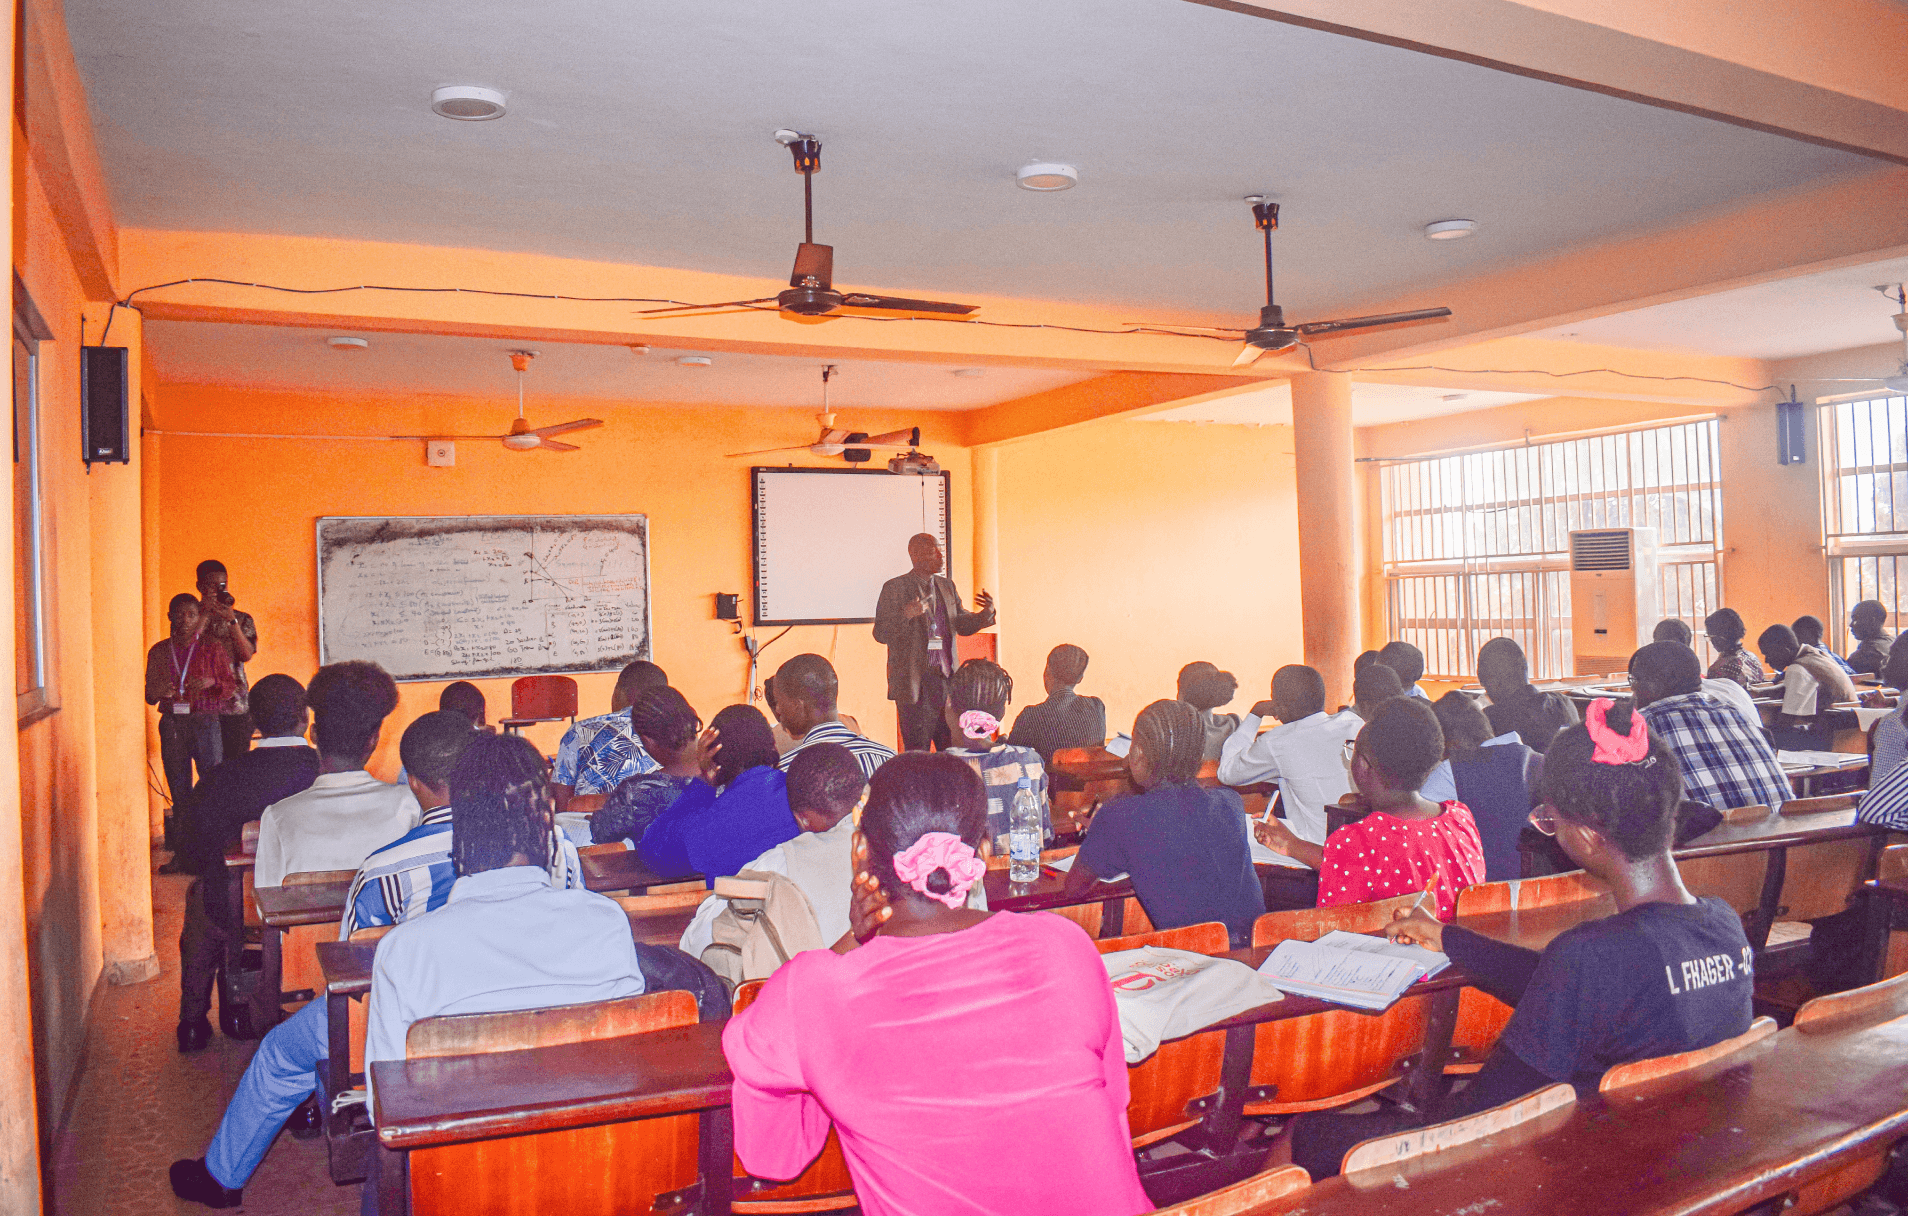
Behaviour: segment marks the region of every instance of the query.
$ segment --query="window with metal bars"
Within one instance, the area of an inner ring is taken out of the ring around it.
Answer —
[[[1860,600],[1878,600],[1889,609],[1888,630],[1898,634],[1908,621],[1908,396],[1890,394],[1862,400],[1830,403],[1818,410],[1826,550],[1829,562],[1832,627],[1845,654],[1854,644],[1848,633],[1849,609]]]
[[[1689,622],[1705,666],[1712,657],[1701,620],[1720,605],[1719,562],[1722,540],[1718,421],[1709,419],[1600,435],[1387,462],[1381,471],[1384,570],[1390,635],[1421,647],[1432,676],[1472,677],[1477,649],[1493,637],[1509,636],[1522,646],[1538,679],[1567,675],[1572,667],[1568,534],[1575,529],[1643,526],[1657,528],[1664,615]]]

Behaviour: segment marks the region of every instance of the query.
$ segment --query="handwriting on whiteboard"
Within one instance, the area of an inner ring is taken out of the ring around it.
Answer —
[[[317,529],[321,662],[368,658],[402,681],[612,670],[651,653],[647,517],[623,516],[320,518]]]

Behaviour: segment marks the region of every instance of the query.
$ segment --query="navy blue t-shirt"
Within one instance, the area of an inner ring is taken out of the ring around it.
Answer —
[[[1097,811],[1079,850],[1079,859],[1101,877],[1130,873],[1135,893],[1156,929],[1164,929],[1214,921],[1225,922],[1234,946],[1248,944],[1254,920],[1265,911],[1263,893],[1252,863],[1242,799],[1233,789],[1207,788],[1188,783],[1171,783],[1107,804]]]

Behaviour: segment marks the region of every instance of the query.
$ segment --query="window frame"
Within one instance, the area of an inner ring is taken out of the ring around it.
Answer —
[[[41,388],[42,345],[55,337],[16,274],[14,280],[13,339],[9,361],[24,351],[27,362],[25,387],[25,418],[27,471],[32,518],[24,533],[16,520],[15,537],[29,536],[33,551],[30,558],[31,588],[15,588],[15,612],[26,612],[32,641],[33,670],[25,691],[16,691],[17,728],[22,729],[58,711],[55,634],[49,608],[53,600],[54,569],[51,513],[47,499],[47,462]],[[15,445],[19,445],[21,403],[16,381],[9,387],[13,395]]]
[[[1856,645],[1848,628],[1849,609],[1861,598],[1878,598],[1891,607],[1887,628],[1898,635],[1908,622],[1908,498],[1908,394],[1886,390],[1817,403],[1816,413],[1824,552],[1829,572],[1830,636],[1838,639],[1844,654]],[[1864,478],[1869,478],[1878,523],[1882,484],[1886,485],[1888,528],[1851,526],[1845,515]],[[1876,460],[1875,441],[1878,434],[1903,450],[1899,456],[1891,450],[1884,461]],[[1876,594],[1865,596],[1862,564],[1873,562],[1872,583]],[[1891,569],[1892,598],[1881,594],[1883,563]],[[1854,456],[1849,464],[1842,463],[1845,453]],[[1845,417],[1849,434],[1840,432]],[[1855,451],[1845,450],[1844,438]]]

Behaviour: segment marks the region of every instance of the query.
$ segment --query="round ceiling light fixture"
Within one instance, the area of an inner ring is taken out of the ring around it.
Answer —
[[[676,362],[680,365],[686,367],[710,367],[714,361],[710,356],[694,355],[679,356]]]
[[[1474,235],[1478,227],[1476,221],[1468,219],[1448,219],[1433,222],[1425,225],[1423,231],[1425,238],[1436,241],[1460,239]]]
[[[435,89],[432,96],[431,110],[440,116],[459,121],[485,121],[503,117],[507,111],[507,98],[503,92],[485,87],[470,85],[446,85]]]
[[[1070,165],[1040,162],[1024,165],[1017,171],[1016,180],[1020,188],[1037,192],[1055,192],[1069,189],[1078,183],[1078,175],[1076,169]]]
[[[361,337],[347,336],[331,336],[326,339],[327,344],[334,349],[345,350],[359,350],[368,348],[368,340]]]

